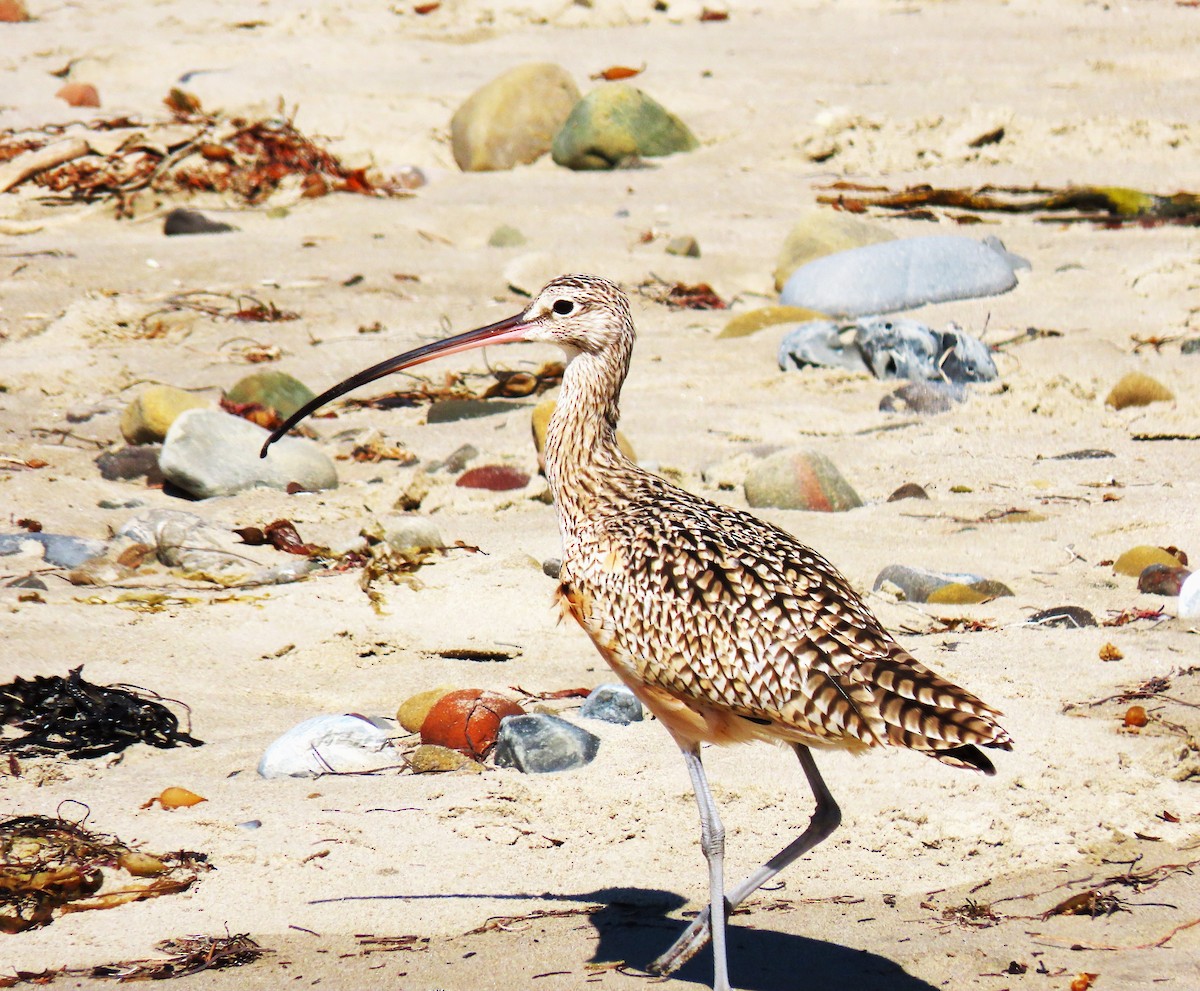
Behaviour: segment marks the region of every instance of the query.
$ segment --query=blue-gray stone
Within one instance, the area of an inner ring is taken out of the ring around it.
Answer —
[[[47,563],[57,567],[74,568],[86,561],[103,553],[107,545],[103,541],[42,532],[35,533],[23,532],[12,534],[0,534],[0,557],[16,554],[33,542],[41,545],[43,560]]]
[[[505,717],[501,722],[494,754],[497,766],[514,767],[525,773],[546,773],[575,769],[591,762],[598,751],[600,742],[598,737],[560,718],[543,713]]]
[[[178,416],[168,431],[159,460],[165,478],[190,494],[199,498],[227,495],[258,486],[286,489],[292,482],[305,492],[336,488],[338,479],[332,461],[308,440],[285,436],[272,446],[266,458],[259,458],[259,451],[267,436],[266,430],[249,421],[221,411],[197,408],[188,410]]]
[[[885,412],[906,412],[921,415],[932,415],[946,412],[967,399],[966,387],[958,384],[936,381],[910,381],[880,400],[879,409]]]
[[[623,725],[643,719],[643,708],[641,703],[629,688],[623,684],[615,683],[598,686],[587,697],[580,709],[580,716]]]
[[[858,372],[870,372],[869,368],[852,340],[846,341],[841,336],[843,328],[833,321],[825,320],[813,320],[799,325],[784,336],[779,346],[778,357],[779,367],[784,371],[801,369],[807,367],[836,367]]]
[[[882,379],[936,380],[960,383],[992,381],[999,376],[988,345],[978,339],[959,330],[936,331],[919,322],[902,318],[870,317],[856,321],[855,344],[876,377]]]
[[[982,576],[969,573],[944,573],[912,566],[893,564],[885,567],[877,576],[872,587],[876,592],[887,582],[901,589],[907,601],[914,602],[926,602],[930,594],[945,585],[955,583],[971,586],[985,580]]]
[[[1000,294],[1016,286],[1015,269],[1030,267],[1026,260],[1008,252],[999,240],[991,236],[982,242],[958,235],[942,235],[880,242],[821,257],[797,269],[786,282],[780,297],[780,304],[807,307],[834,317],[853,317],[904,310],[934,302]]]

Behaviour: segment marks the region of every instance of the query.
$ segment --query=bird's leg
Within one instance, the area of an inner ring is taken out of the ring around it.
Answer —
[[[816,846],[834,832],[841,821],[841,811],[828,789],[808,748],[799,744],[793,744],[815,799],[816,805],[808,826],[802,834],[733,889],[724,900],[724,912],[728,913],[789,864]],[[723,960],[724,919],[716,927],[711,924],[711,907],[703,910],[671,947],[650,965],[650,971],[663,975],[672,973],[689,960],[705,943],[720,928]]]
[[[714,925],[705,927],[705,940],[711,935],[713,945],[714,973],[713,991],[730,991],[725,942],[725,921],[729,909],[724,897],[723,860],[725,832],[702,765],[699,742],[683,746],[683,755],[690,775],[699,812],[701,828],[701,847],[708,863],[710,904],[703,912],[704,917],[717,919]],[[702,940],[679,963],[683,962],[704,944]]]

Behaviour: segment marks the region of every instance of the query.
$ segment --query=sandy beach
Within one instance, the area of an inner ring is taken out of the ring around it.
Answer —
[[[614,680],[581,630],[557,620],[543,562],[560,554],[557,525],[530,437],[531,396],[483,418],[427,424],[428,408],[350,409],[309,422],[324,453],[343,456],[369,432],[416,455],[415,465],[337,460],[338,489],[293,495],[266,487],[201,502],[98,473],[96,455],[122,447],[120,413],[147,384],[171,384],[212,402],[249,371],[243,345],[278,348],[278,367],[319,391],[390,354],[521,311],[511,280],[591,271],[630,289],[639,336],[620,421],[642,464],[713,500],[746,508],[738,473],[765,451],[798,446],[826,454],[864,499],[843,513],[756,510],[832,560],[913,655],[1002,710],[1016,746],[986,779],[901,751],[816,756],[845,817],[842,828],[731,919],[730,976],[739,989],[1196,989],[1200,978],[1200,674],[1198,624],[1111,567],[1134,545],[1177,546],[1200,560],[1200,355],[1181,348],[1200,335],[1200,234],[1194,225],[1050,223],[1029,214],[981,214],[979,225],[869,215],[897,236],[994,235],[1032,264],[1011,293],[928,306],[907,315],[1000,342],[1035,333],[995,354],[1000,378],[936,417],[879,410],[897,384],[837,370],[779,371],[780,325],[742,338],[717,337],[732,315],[776,302],[772,273],[785,235],[833,181],[883,186],[1124,186],[1160,194],[1200,190],[1200,121],[1196,114],[1200,8],[1168,2],[1074,5],[1045,0],[730,4],[727,20],[701,20],[702,4],[446,1],[422,16],[411,3],[318,5],[149,2],[57,6],[30,0],[31,22],[0,25],[0,131],[119,116],[162,121],[172,86],[226,115],[289,114],[351,166],[386,174],[415,165],[429,180],[406,197],[279,194],[253,206],[211,194],[147,197],[124,219],[110,201],[46,203],[28,183],[0,196],[0,531],[34,518],[46,531],[104,540],[144,508],[184,509],[228,529],[291,519],[305,540],[335,547],[388,516],[419,471],[471,443],[477,464],[510,464],[534,476],[525,491],[468,491],[438,472],[419,510],[455,548],[418,570],[419,587],[387,584],[377,613],[352,571],[234,592],[156,575],[171,597],[155,612],[120,602],[121,586],[80,587],[29,555],[0,558],[0,585],[36,571],[48,587],[34,598],[0,587],[0,682],[83,669],[90,682],[136,684],[187,704],[200,748],[131,747],[118,757],[25,759],[0,772],[0,815],[62,815],[151,851],[201,850],[212,864],[186,892],[59,919],[0,939],[0,977],[150,958],[160,939],[245,933],[271,952],[248,966],[184,978],[198,988],[621,989],[647,986],[647,966],[704,903],[706,876],[686,767],[660,725],[587,723],[602,742],[595,762],[561,775],[387,773],[266,781],[254,770],[266,745],[297,722],[323,712],[392,716],[407,696],[441,685],[541,694]],[[545,159],[505,172],[461,173],[449,148],[449,118],[473,91],[509,68],[532,60],[561,64],[585,93],[607,66],[646,67],[633,81],[687,123],[701,147],[636,169],[577,173]],[[790,752],[761,745],[704,752],[728,832],[728,876],[740,879],[807,825],[812,799]],[[972,606],[913,604],[871,590],[877,573],[891,563],[993,577],[1015,593]],[[148,336],[144,318],[199,290],[298,313],[290,322],[241,324],[187,310]],[[449,371],[536,370],[554,349],[524,345],[458,355],[420,370],[435,384]],[[651,280],[710,284],[730,311],[672,310],[637,289]],[[1163,382],[1175,401],[1117,411],[1103,403],[1112,385],[1134,370]],[[1074,630],[1026,624],[1034,611],[1078,605],[1103,622],[1163,607],[1162,617]],[[164,237],[163,215],[184,205],[238,229],[205,237]],[[53,96],[67,76],[97,86],[101,107],[72,109]],[[1099,888],[1110,913],[1045,915],[1068,896]],[[705,988],[713,973],[707,949],[661,987]],[[1170,685],[1142,699],[1149,725],[1124,727],[1129,691],[1157,677]],[[169,785],[186,787],[207,801],[170,812],[142,805]],[[528,238],[521,247],[490,247],[489,235],[507,223]],[[695,236],[700,258],[665,253],[675,235]],[[924,486],[930,501],[886,501],[908,482]],[[441,656],[463,648],[509,656],[489,663]],[[112,980],[61,975],[53,986],[103,987]],[[1105,449],[1111,459],[1052,460],[1079,449]],[[577,698],[544,704],[577,722]],[[1000,127],[1003,139],[971,148],[972,139]]]

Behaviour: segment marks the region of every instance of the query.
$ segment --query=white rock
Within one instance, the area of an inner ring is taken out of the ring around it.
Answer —
[[[320,715],[298,724],[271,743],[263,754],[258,766],[258,774],[265,778],[296,777],[314,777],[322,773],[372,770],[397,763],[400,757],[391,745],[389,732],[358,716],[344,715]]]
[[[1178,617],[1183,618],[1200,618],[1200,570],[1192,574],[1186,579],[1181,587],[1178,600]]]

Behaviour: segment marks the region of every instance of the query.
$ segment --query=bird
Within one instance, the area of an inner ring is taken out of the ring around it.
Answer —
[[[838,749],[859,753],[890,746],[913,750],[952,767],[995,774],[984,748],[1012,750],[1012,739],[998,721],[1002,713],[920,663],[888,633],[844,576],[820,554],[770,522],[684,490],[630,460],[617,444],[620,394],[630,365],[636,334],[627,294],[613,282],[591,275],[564,275],[549,282],[520,313],[483,327],[415,348],[357,373],[308,402],[271,433],[260,454],[310,413],[352,389],[432,359],[492,344],[545,341],[561,348],[566,358],[559,397],[544,439],[545,472],[562,532],[562,562],[555,596],[562,615],[576,620],[618,677],[670,733],[683,754],[700,817],[700,845],[708,867],[708,904],[648,970],[667,976],[712,941],[714,991],[731,991],[726,944],[726,916],[756,890],[835,831],[843,817],[814,760],[813,749]],[[807,827],[775,856],[726,892],[723,865],[725,832],[701,759],[701,745],[776,742],[794,749],[816,804]]]

